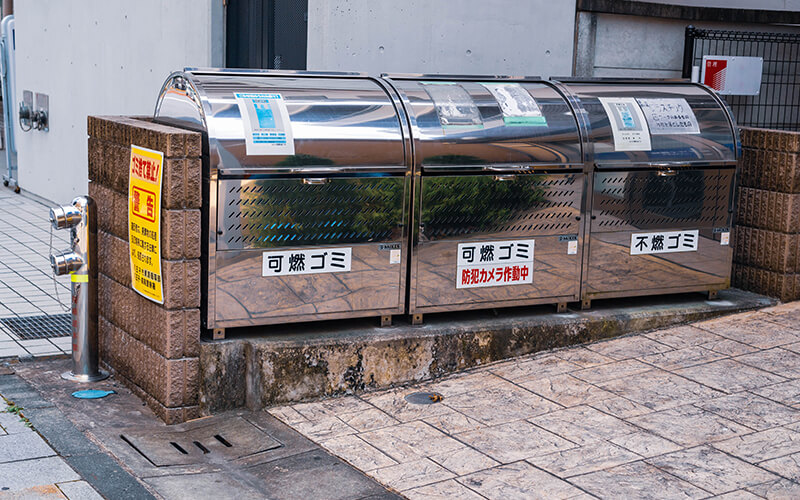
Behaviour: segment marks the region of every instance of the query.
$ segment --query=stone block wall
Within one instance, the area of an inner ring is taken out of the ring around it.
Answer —
[[[779,298],[784,301],[800,299],[800,133],[752,128],[741,128],[743,152],[737,190],[737,218],[734,236],[734,260],[732,286]]]
[[[150,406],[161,419],[170,424],[198,417],[200,413],[198,400],[200,323],[201,167],[202,144],[200,133],[153,123],[145,118],[111,117],[88,117],[89,193],[98,205],[99,337],[101,362]],[[128,237],[128,180],[131,144],[164,152],[161,211],[161,262],[164,296],[164,304],[157,304],[141,296],[132,289]]]

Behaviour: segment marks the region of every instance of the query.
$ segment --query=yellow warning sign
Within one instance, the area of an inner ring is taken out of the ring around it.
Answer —
[[[163,303],[163,296],[160,253],[160,206],[163,159],[163,153],[132,145],[131,150],[129,185],[129,231],[130,257],[133,289],[145,297],[159,303]]]

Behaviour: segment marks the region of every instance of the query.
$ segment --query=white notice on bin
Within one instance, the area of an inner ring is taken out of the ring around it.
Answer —
[[[246,151],[247,155],[294,155],[294,144],[291,124],[285,102],[281,94],[275,93],[234,93],[244,127]]]
[[[510,241],[486,241],[458,244],[456,289],[468,288],[528,284],[533,283],[534,248],[535,240],[514,240]]]
[[[645,115],[651,135],[684,134],[699,134],[700,132],[696,116],[686,100],[682,98],[640,98],[636,99]]]
[[[697,251],[699,242],[699,230],[684,230],[682,231],[654,232],[648,233],[635,233],[631,235],[630,255],[656,254]]]
[[[616,151],[651,151],[650,134],[647,123],[640,107],[635,98],[604,98],[599,99],[609,119]]]

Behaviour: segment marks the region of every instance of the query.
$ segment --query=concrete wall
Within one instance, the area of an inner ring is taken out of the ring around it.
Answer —
[[[546,76],[570,74],[572,70],[575,0],[492,0],[406,0],[399,2],[384,0],[309,0],[308,39],[308,69],[379,72],[419,72],[436,73],[538,75]]]
[[[777,10],[795,11],[800,10],[800,0],[644,0],[653,3],[699,7],[725,8],[738,9]]]
[[[643,77],[666,78],[681,77],[685,27],[692,23],[696,28],[800,33],[800,27],[709,22],[691,22],[683,20],[581,12],[577,17],[578,43],[576,49],[575,75],[579,76],[618,77]]]
[[[46,93],[50,100],[50,132],[22,132],[16,124],[19,170],[19,183],[22,188],[48,200],[64,202],[87,192],[87,115],[146,115],[152,113],[160,86],[170,72],[188,66],[223,65],[222,0],[139,0],[132,2],[117,0],[28,0],[15,2],[17,66],[17,102],[12,104],[16,111],[23,90]]]

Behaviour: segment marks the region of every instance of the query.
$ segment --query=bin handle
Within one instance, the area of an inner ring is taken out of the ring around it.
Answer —
[[[513,181],[516,179],[516,175],[510,174],[503,174],[499,175],[494,175],[493,178],[496,181],[504,182],[505,181]]]
[[[658,176],[665,177],[673,176],[677,175],[677,170],[673,169],[661,169],[656,171],[656,175]]]
[[[303,178],[302,180],[303,184],[312,185],[321,185],[325,184],[330,181],[329,180],[328,178]]]

